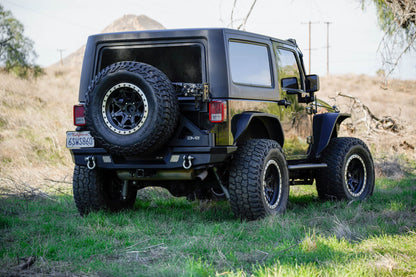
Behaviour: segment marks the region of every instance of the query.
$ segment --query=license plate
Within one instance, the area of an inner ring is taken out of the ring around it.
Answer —
[[[84,131],[82,132],[67,132],[66,144],[67,148],[71,149],[78,148],[83,148],[94,147],[94,138],[91,136],[89,131]]]

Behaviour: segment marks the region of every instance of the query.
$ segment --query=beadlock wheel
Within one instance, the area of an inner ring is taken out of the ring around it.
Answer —
[[[275,209],[280,202],[281,197],[282,193],[282,178],[280,168],[275,160],[269,160],[266,165],[263,176],[263,193],[268,205],[270,209]]]
[[[102,105],[102,115],[105,123],[109,129],[118,134],[125,135],[133,134],[141,128],[146,120],[149,112],[147,98],[141,89],[135,85],[130,83],[121,83],[114,86],[105,94]]]
[[[352,154],[354,155],[350,156],[346,163],[345,168],[344,176],[348,191],[350,192],[353,197],[358,197],[362,194],[366,187],[367,176],[366,167],[364,162],[362,158],[356,154]]]

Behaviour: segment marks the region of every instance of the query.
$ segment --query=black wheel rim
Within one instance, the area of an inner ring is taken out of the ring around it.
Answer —
[[[267,204],[270,209],[275,209],[279,205],[281,196],[282,180],[280,169],[277,162],[274,160],[269,160],[266,165],[264,170],[263,177],[263,194]]]
[[[344,175],[345,183],[350,194],[354,197],[359,197],[364,191],[366,186],[367,178],[367,173],[365,164],[361,156],[357,154],[352,154],[349,158],[346,163]]]
[[[148,102],[146,97],[141,89],[135,85],[130,83],[119,83],[108,90],[105,95],[102,104],[102,115],[105,123],[108,128],[117,134],[128,135],[137,132],[143,125],[148,115]]]

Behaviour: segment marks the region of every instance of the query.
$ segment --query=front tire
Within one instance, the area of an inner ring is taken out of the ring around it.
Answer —
[[[126,199],[122,199],[122,182],[113,171],[97,169],[91,170],[84,166],[75,166],[73,178],[73,191],[75,203],[80,215],[84,216],[85,215],[92,211],[104,210],[117,211],[125,209],[132,209],[136,199],[137,189],[129,185]]]
[[[265,139],[251,139],[241,145],[234,157],[231,167],[229,177],[229,184],[230,202],[232,210],[236,217],[253,220],[270,215],[274,215],[285,212],[288,200],[289,192],[289,174],[286,160],[281,147],[276,141]]]
[[[316,185],[319,197],[322,199],[337,199],[362,200],[372,195],[374,188],[375,177],[373,160],[370,151],[364,142],[357,138],[343,137],[331,139],[329,144],[322,154],[321,161],[327,164],[327,167],[319,170],[316,180]]]

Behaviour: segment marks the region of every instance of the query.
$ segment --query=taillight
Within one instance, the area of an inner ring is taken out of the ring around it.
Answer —
[[[85,126],[86,123],[85,118],[84,112],[85,110],[84,105],[74,105],[73,111],[74,121],[74,125],[77,126]]]
[[[209,104],[209,118],[210,122],[215,123],[220,123],[226,121],[227,117],[227,105],[226,101],[211,101]]]

